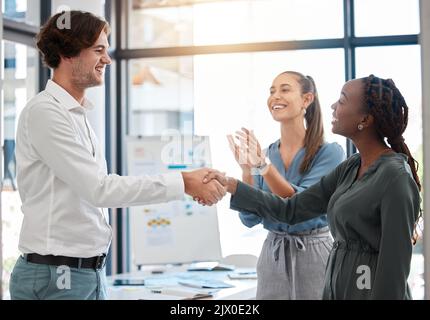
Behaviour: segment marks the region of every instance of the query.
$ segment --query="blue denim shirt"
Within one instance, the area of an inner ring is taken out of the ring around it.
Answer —
[[[305,155],[305,147],[298,151],[287,171],[286,170],[279,151],[280,139],[269,146],[266,153],[273,165],[278,171],[291,185],[297,193],[299,193],[316,183],[324,176],[329,173],[343,161],[345,160],[345,155],[344,151],[340,145],[336,143],[324,143],[315,156],[311,165],[310,170],[303,174],[300,173],[300,167]],[[293,234],[296,233],[324,227],[328,225],[326,213],[321,213],[321,216],[293,225],[291,225],[267,218],[262,218],[253,213],[245,211],[238,213],[243,224],[248,227],[252,227],[260,223],[263,223],[264,228],[270,231],[285,232]],[[268,192],[271,191],[261,175],[256,175],[254,178],[254,186]]]

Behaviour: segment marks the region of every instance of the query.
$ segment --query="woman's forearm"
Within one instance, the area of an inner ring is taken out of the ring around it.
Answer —
[[[291,185],[277,170],[273,165],[269,165],[269,166],[262,176],[263,176],[264,180],[268,186],[270,188],[271,192],[283,198],[291,197],[296,193],[294,188]]]
[[[230,204],[230,208],[237,211],[245,211],[256,214],[262,218],[267,218],[290,224],[295,224],[320,216],[325,210],[327,206],[327,200],[324,193],[320,191],[320,187],[316,185],[309,188],[303,192],[297,194],[290,198],[282,198],[270,192],[264,191],[240,182],[233,178],[228,178],[228,182],[224,184],[227,188],[227,191],[232,194]]]
[[[242,174],[242,181],[247,184],[252,185],[254,184],[253,176],[252,176],[251,172],[247,172],[243,171]]]

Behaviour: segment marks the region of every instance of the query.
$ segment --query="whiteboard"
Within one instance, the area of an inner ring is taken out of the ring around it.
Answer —
[[[187,194],[182,200],[159,204],[134,207],[130,207],[130,224],[132,260],[135,265],[178,263],[185,263],[199,261],[216,261],[222,258],[216,206],[209,207],[200,205],[192,200]],[[210,145],[207,137],[173,135],[175,136],[159,136],[136,138],[128,138],[127,143],[127,163],[128,175],[156,174],[190,170],[202,167],[211,167]]]

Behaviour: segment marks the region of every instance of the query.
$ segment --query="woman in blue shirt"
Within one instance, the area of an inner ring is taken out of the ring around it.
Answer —
[[[287,71],[277,76],[272,83],[268,100],[268,107],[275,121],[281,123],[281,138],[270,145],[266,151],[262,152],[259,144],[252,132],[244,128],[236,133],[238,144],[229,136],[230,145],[241,168],[243,181],[260,189],[271,192],[285,198],[301,192],[317,182],[344,160],[345,156],[342,147],[335,143],[325,143],[321,110],[315,83],[311,77],[292,71]],[[242,211],[240,215],[241,222],[249,228],[261,223],[269,232],[261,252],[257,266],[258,281],[257,292],[257,299],[321,299],[323,290],[326,263],[332,246],[332,239],[328,229],[326,214],[322,211],[320,216],[295,225],[282,223],[268,217],[262,218],[254,213]]]

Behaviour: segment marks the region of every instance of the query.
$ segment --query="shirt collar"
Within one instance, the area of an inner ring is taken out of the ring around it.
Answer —
[[[90,110],[94,108],[94,106],[88,99],[84,97],[82,105],[63,88],[52,80],[48,80],[45,90],[47,92],[51,95],[63,106],[68,110],[77,109],[83,111]]]
[[[366,171],[365,175],[375,172],[381,164],[394,159],[399,159],[403,160],[407,168],[409,168],[409,165],[407,165],[408,159],[407,155],[406,155],[402,153],[393,152],[390,152],[380,155],[378,159],[374,161]],[[356,162],[357,168],[360,166],[361,162],[361,157],[358,152],[357,154],[357,158]]]

